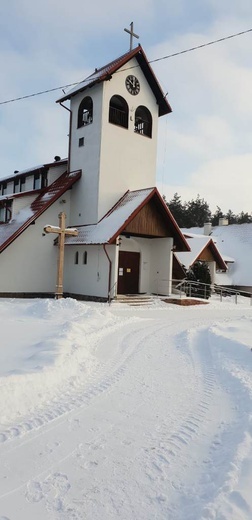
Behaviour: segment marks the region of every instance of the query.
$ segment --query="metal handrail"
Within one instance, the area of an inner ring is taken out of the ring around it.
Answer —
[[[184,279],[177,284],[174,288],[180,291],[180,297],[182,297],[182,291],[186,292],[187,288],[189,288],[189,296],[191,295],[191,291],[192,287],[197,287],[204,286],[204,290],[206,295],[206,289],[208,286],[211,290],[213,292],[220,295],[220,301],[222,301],[223,295],[235,296],[235,302],[237,305],[238,296],[244,295],[250,298],[250,303],[252,306],[252,293],[245,291],[241,291],[222,286],[215,284],[206,284],[203,282],[196,281]],[[172,280],[172,282],[176,282],[176,280]]]

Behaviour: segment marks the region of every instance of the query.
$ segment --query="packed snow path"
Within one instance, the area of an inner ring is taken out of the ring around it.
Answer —
[[[1,406],[0,443],[0,520],[118,520],[252,520],[251,482],[252,476],[252,354],[251,350],[252,310],[246,303],[240,306],[216,303],[192,308],[179,308],[162,303],[146,309],[78,303],[72,300],[18,302],[8,300],[0,302],[2,330],[0,353],[0,402]]]

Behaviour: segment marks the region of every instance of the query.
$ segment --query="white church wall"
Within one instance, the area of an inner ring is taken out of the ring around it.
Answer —
[[[33,190],[34,178],[33,174],[32,176],[30,175],[25,178],[25,183],[23,189],[23,191],[29,191]]]
[[[211,261],[207,262],[209,268],[211,279],[211,283],[216,283],[216,262],[214,261],[209,262]]]
[[[7,182],[6,191],[5,190],[5,195],[9,195],[13,193],[13,182],[11,181],[9,182]]]
[[[48,186],[58,179],[67,169],[67,165],[66,164],[60,165],[60,164],[56,166],[54,166],[49,168],[47,176],[48,182]]]
[[[119,246],[120,242],[119,238],[117,238],[116,243],[116,245],[106,246],[106,250],[112,263],[111,268],[110,292],[110,298],[112,299],[116,296],[117,292],[118,273],[119,255]]]
[[[107,298],[108,294],[109,262],[102,245],[85,245],[81,246],[66,246],[65,251],[65,282],[64,287],[65,291],[72,294],[103,298]],[[109,257],[112,261],[111,280],[111,286],[112,284],[112,273],[115,272],[116,245],[106,246]],[[83,254],[87,251],[87,265],[83,264]],[[76,259],[76,252],[78,252],[78,264],[75,263]]]
[[[140,67],[130,68],[138,65],[135,58],[127,64],[125,69],[129,69],[113,75],[110,81],[104,82],[101,157],[99,189],[99,203],[98,218],[100,219],[117,201],[128,189],[133,190],[154,186],[156,185],[156,163],[157,141],[158,107],[155,97]],[[120,95],[127,101],[129,108],[129,125],[128,129],[109,123],[109,106],[110,100],[113,95]],[[152,138],[134,132],[135,111],[139,105],[146,106],[150,111],[152,115]],[[125,79],[130,74],[135,74],[138,78],[140,82],[140,91],[138,95],[133,96],[126,90],[125,83]]]
[[[139,237],[135,237],[127,238],[121,235],[120,240],[121,241],[120,248],[121,251],[131,251],[140,253],[140,267],[139,290],[140,293],[150,293],[150,277],[151,255],[151,250],[153,246],[154,241]]]
[[[24,208],[30,205],[37,196],[37,194],[33,194],[35,195],[30,195],[19,197],[14,198],[13,201],[12,214],[12,218],[14,218],[18,213],[20,211]]]
[[[96,223],[98,219],[98,190],[100,157],[101,135],[102,99],[102,95],[103,85],[97,85],[89,90],[78,94],[71,100],[72,118],[71,145],[70,160],[70,165],[71,171],[75,170],[82,169],[82,178],[72,189],[71,216],[71,221],[75,225]],[[93,101],[93,123],[77,128],[78,114],[79,105],[85,96],[90,96]],[[79,146],[79,139],[84,138],[84,146]]]
[[[49,224],[54,225],[58,225],[58,215],[62,209],[62,205],[57,201],[40,217],[36,220],[35,224],[30,226],[11,244],[1,254],[0,258],[1,262],[0,279],[0,293],[7,292],[15,292],[16,293],[23,292],[27,293],[32,292],[46,293],[55,291],[57,266],[57,254],[58,248],[54,245],[54,241],[57,235],[51,234],[43,236],[43,227]],[[69,191],[64,196],[66,200],[66,204],[64,204],[64,211],[69,210]]]
[[[153,244],[151,251],[151,261],[150,278],[150,282],[151,292],[165,295],[171,293],[172,265],[172,256],[173,238],[161,238],[159,239],[152,240]]]
[[[70,165],[71,170],[82,169],[82,180],[74,186],[72,191],[71,222],[74,225],[97,223],[128,189],[133,190],[156,185],[156,162],[157,140],[158,108],[155,97],[141,69],[137,65],[137,69],[132,69],[140,81],[140,91],[138,95],[132,96],[125,87],[125,79],[131,72],[125,70],[113,75],[111,79],[80,93],[73,97],[71,101],[72,119]],[[129,125],[128,129],[109,123],[109,105],[112,95],[120,95],[127,101],[129,108]],[[141,105],[147,106],[152,115],[152,138],[134,132],[135,109]],[[85,96],[90,96],[93,101],[93,122],[77,129],[78,111],[79,105]],[[135,58],[127,64],[127,69],[138,64]],[[83,137],[85,146],[79,146],[79,141]]]
[[[171,291],[172,265],[172,255],[173,239],[171,238],[150,239],[138,237],[127,238],[121,235],[121,240],[120,251],[133,251],[140,252],[140,270],[139,293],[150,293],[169,294]]]

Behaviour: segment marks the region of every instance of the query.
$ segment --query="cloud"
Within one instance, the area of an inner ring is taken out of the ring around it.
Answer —
[[[240,156],[236,155],[217,160],[210,161],[200,166],[200,169],[192,173],[186,185],[175,184],[159,186],[165,196],[169,201],[177,191],[183,200],[190,200],[198,195],[207,201],[212,211],[215,212],[216,206],[220,206],[223,212],[227,212],[230,208],[234,213],[239,213],[242,211],[252,213],[252,204],[251,200],[252,186],[251,166],[252,162],[252,154],[245,154]]]
[[[160,125],[157,176],[160,189],[170,199],[176,190],[186,200],[196,197],[198,193],[207,200],[213,209],[219,204],[225,212],[231,207],[235,212],[246,211],[251,212],[251,182],[250,177],[251,157],[250,153],[252,132],[251,128],[252,106],[250,101],[252,77],[251,61],[247,61],[249,52],[247,38],[233,40],[174,58],[162,61],[154,65],[158,76],[169,93],[169,100],[173,108],[173,114],[169,115],[166,122],[162,121]],[[174,37],[170,43],[169,53],[214,39],[231,32],[226,32],[226,24],[219,21],[208,28],[204,35],[188,33]],[[152,55],[164,56],[168,41],[152,49]]]
[[[1,70],[0,101],[81,80],[93,70],[127,50],[130,38],[122,31],[134,19],[134,27],[150,59],[167,55],[244,29],[251,25],[252,17],[250,1],[244,0],[224,1],[174,0],[143,0],[120,3],[116,0],[95,0],[87,5],[83,0],[44,0],[42,4],[33,0],[10,0],[1,7],[0,30],[0,54]],[[157,171],[159,186],[166,186],[168,199],[177,191],[187,199],[195,197],[199,191],[214,206],[228,204],[226,186],[229,180],[229,197],[231,209],[238,211],[244,209],[241,204],[248,205],[247,195],[251,189],[249,168],[252,128],[251,82],[252,76],[250,43],[251,34],[153,64],[154,69],[173,108],[173,113],[160,121],[158,163]],[[0,111],[1,177],[13,171],[51,160],[56,154],[63,156],[67,154],[68,113],[54,102],[61,95],[61,91],[7,105],[2,105]],[[239,187],[233,180],[237,171],[244,173]]]

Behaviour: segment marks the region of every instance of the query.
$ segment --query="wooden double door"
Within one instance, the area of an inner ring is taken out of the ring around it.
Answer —
[[[140,253],[136,252],[120,251],[119,254],[118,280],[117,290],[118,294],[137,294],[139,291],[139,284],[140,262]]]

